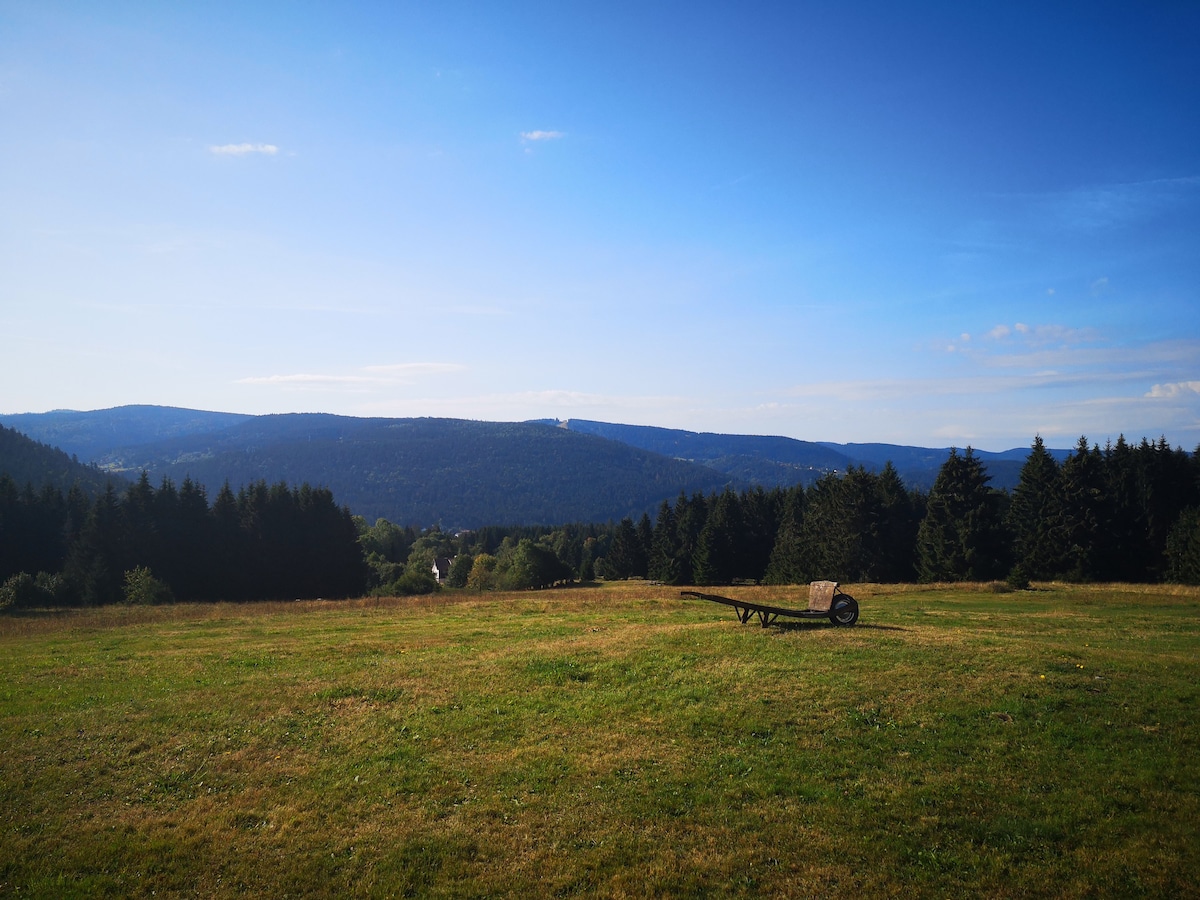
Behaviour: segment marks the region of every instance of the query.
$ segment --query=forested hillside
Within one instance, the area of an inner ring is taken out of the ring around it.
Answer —
[[[950,451],[892,445],[811,443],[782,437],[712,434],[579,420],[503,423],[442,419],[373,419],[314,414],[248,416],[154,407],[124,407],[87,413],[60,412],[0,418],[43,440],[54,438],[86,460],[136,478],[144,469],[156,480],[166,476],[179,483],[188,476],[213,492],[228,481],[235,489],[258,481],[318,484],[328,488],[357,515],[424,527],[439,524],[448,530],[486,525],[613,521],[655,512],[664,499],[731,488],[812,486],[824,476],[858,467],[879,475],[889,462],[905,489],[929,492]],[[993,489],[1014,490],[1029,450],[972,453],[983,468]],[[1042,449],[1061,465],[1071,451]]]
[[[121,476],[104,472],[95,466],[81,463],[58,448],[36,441],[17,431],[0,425],[0,475],[7,475],[18,488],[30,487],[36,491],[51,487],[65,493],[75,486],[88,496],[94,496],[104,491],[107,484],[111,482],[123,488],[128,482]]]
[[[843,471],[854,461],[843,454],[820,444],[783,437],[699,433],[658,427],[612,424],[572,418],[558,424],[571,431],[600,436],[669,457],[698,463],[724,473],[741,482],[768,487],[810,484],[826,472]]]
[[[845,472],[852,466],[860,466],[878,473],[890,462],[906,487],[926,490],[930,488],[951,448],[928,448],[876,443],[857,443],[809,442],[786,437],[700,433],[658,427],[622,425],[577,419],[562,421],[544,420],[570,430],[602,436],[661,454],[700,463],[725,473],[738,480],[765,487],[810,485],[826,473]],[[1016,486],[1027,449],[1015,449],[1001,452],[974,451],[974,455],[986,468],[993,487],[1009,490]],[[1068,450],[1049,450],[1060,462],[1067,457]]]
[[[447,529],[470,528],[491,524],[548,524],[565,521],[605,521],[652,511],[663,498],[685,492],[720,490],[731,479],[701,466],[665,458],[615,442],[537,424],[476,422],[447,419],[367,419],[308,414],[255,417],[213,434],[195,435],[111,451],[104,459],[125,470],[181,481],[186,476],[214,490],[227,482],[236,487],[260,480],[319,484],[328,488],[358,516],[424,526],[438,524]]]
[[[213,433],[254,417],[245,415],[146,405],[131,405],[102,410],[88,411],[59,410],[45,413],[0,415],[0,422],[36,440],[63,450],[86,462],[101,463],[114,448],[138,445],[178,437]]]
[[[1004,579],[1017,588],[1038,580],[1200,583],[1200,456],[1144,440],[1134,447],[1123,440],[1101,449],[1082,440],[1061,465],[1036,439],[1012,494],[993,489],[980,460],[970,451],[948,454],[928,494],[907,490],[890,464],[877,474],[860,467],[823,476],[810,487],[693,492],[661,503],[654,516],[624,517],[618,522],[484,528],[458,533],[355,519],[325,489],[256,482],[236,492],[222,487],[210,508],[205,491],[189,479],[153,487],[145,474],[121,496],[110,488],[92,503],[79,489],[20,492],[7,475],[0,478],[0,609],[66,603],[159,602],[163,599],[243,599],[354,595],[366,589],[393,594],[435,591],[434,562],[452,560],[444,574],[449,585],[477,590],[538,588],[576,580],[641,577],[673,584],[719,585],[745,581],[791,584],[826,578],[843,582],[978,581]]]
[[[156,490],[145,475],[120,494],[110,486],[92,501],[75,488],[66,494],[50,486],[37,493],[18,491],[9,476],[0,474],[0,609],[57,605],[97,605],[118,602],[153,603],[171,600],[247,600],[358,596],[366,586],[367,569],[355,524],[347,509],[338,507],[327,490],[257,482],[235,493],[224,487],[210,506],[204,489],[188,479],[178,486],[166,479]]]

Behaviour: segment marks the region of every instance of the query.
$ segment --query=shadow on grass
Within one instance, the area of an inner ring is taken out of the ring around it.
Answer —
[[[786,631],[797,631],[835,629],[844,628],[848,633],[860,630],[907,631],[911,629],[899,626],[857,623],[852,626],[838,626],[828,621],[800,622],[782,622],[778,621],[773,623],[767,628],[776,628]]]

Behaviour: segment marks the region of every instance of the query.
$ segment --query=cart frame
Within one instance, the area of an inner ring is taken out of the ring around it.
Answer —
[[[785,608],[694,591],[682,591],[681,596],[698,598],[732,607],[742,624],[747,624],[753,616],[757,616],[761,625],[765,628],[777,622],[780,617],[790,617],[804,619],[828,619],[836,626],[853,626],[859,618],[859,608],[856,599],[840,590],[837,582],[827,581],[810,582],[809,603],[806,609]]]

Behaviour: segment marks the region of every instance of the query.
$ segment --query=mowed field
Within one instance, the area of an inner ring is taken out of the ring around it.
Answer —
[[[408,896],[425,897],[954,896],[1200,896],[1200,588],[1042,585],[1030,592],[998,593],[985,586],[844,586],[863,607],[859,626],[838,629],[822,621],[768,628],[739,624],[729,608],[679,596],[678,588],[633,584],[487,596],[443,594],[433,599],[103,609],[0,617],[0,896]],[[803,607],[806,589],[730,588],[720,593]]]

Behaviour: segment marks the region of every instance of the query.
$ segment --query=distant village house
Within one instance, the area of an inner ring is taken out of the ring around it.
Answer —
[[[442,584],[448,578],[451,566],[451,559],[443,557],[436,558],[432,566],[432,572],[438,584]]]

